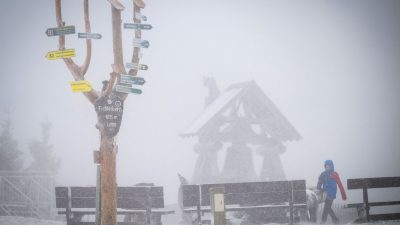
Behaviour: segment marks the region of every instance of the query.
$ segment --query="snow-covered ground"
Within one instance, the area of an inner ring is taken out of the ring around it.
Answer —
[[[47,220],[43,220],[31,218],[18,217],[4,216],[0,216],[0,225],[66,225],[66,222]],[[382,222],[367,223],[361,224],[364,225],[400,225],[400,221],[380,221]],[[165,221],[164,221],[165,225],[180,225],[178,224],[169,223]],[[314,225],[316,224],[311,224],[299,223],[302,225]],[[276,224],[272,224],[270,225],[274,225]]]

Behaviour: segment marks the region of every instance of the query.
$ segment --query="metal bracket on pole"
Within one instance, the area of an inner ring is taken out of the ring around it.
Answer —
[[[95,164],[100,164],[101,160],[101,155],[100,151],[96,150],[94,150],[93,153],[93,159]]]
[[[96,206],[95,223],[97,225],[101,225],[101,165],[97,165],[97,171],[96,188]]]

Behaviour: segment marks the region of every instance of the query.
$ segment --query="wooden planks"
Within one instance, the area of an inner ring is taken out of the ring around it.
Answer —
[[[118,187],[117,192],[117,208],[135,209],[156,208],[163,208],[164,204],[163,187],[156,186],[154,187]],[[95,208],[96,204],[96,187],[69,187],[71,191],[71,208]],[[68,204],[68,187],[56,187],[55,191],[56,193],[56,208],[67,208]]]
[[[370,188],[381,188],[396,187],[400,187],[400,177],[378,177],[376,178],[368,178],[348,179],[347,182],[347,187],[349,190],[356,189],[362,189],[364,186],[369,189]]]

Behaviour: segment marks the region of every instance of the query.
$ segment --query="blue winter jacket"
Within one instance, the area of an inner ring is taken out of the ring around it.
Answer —
[[[330,199],[334,199],[336,198],[337,190],[337,182],[335,178],[331,175],[334,173],[334,165],[332,160],[326,160],[325,163],[325,165],[329,165],[330,166],[330,170],[325,170],[324,173],[323,171],[319,177],[317,187],[318,190],[322,190],[326,192],[328,198]]]

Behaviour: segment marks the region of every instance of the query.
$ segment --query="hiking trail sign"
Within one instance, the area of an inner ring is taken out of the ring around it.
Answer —
[[[45,57],[49,60],[54,60],[64,58],[68,58],[75,57],[75,49],[67,49],[63,50],[60,50],[48,52]]]
[[[148,70],[148,66],[144,64],[130,63],[126,63],[126,67],[130,69],[139,70]]]
[[[134,23],[124,23],[124,28],[127,29],[145,30],[149,30],[152,29],[152,25],[148,24]]]
[[[128,86],[120,85],[116,85],[115,87],[117,92],[129,94],[141,94],[142,92],[142,90],[134,88]]]
[[[91,39],[101,39],[102,37],[102,35],[97,33],[78,33],[78,38]]]
[[[85,80],[81,80],[79,81],[71,81],[70,83],[72,92],[88,92],[92,90],[92,86],[91,86],[90,82],[89,82]]]
[[[48,36],[62,36],[70,34],[74,34],[75,32],[75,26],[63,26],[65,27],[55,28],[50,28],[46,30],[47,37]]]
[[[145,82],[144,78],[135,76],[128,75],[122,74],[120,76],[120,82],[121,84],[134,85],[143,85]]]

